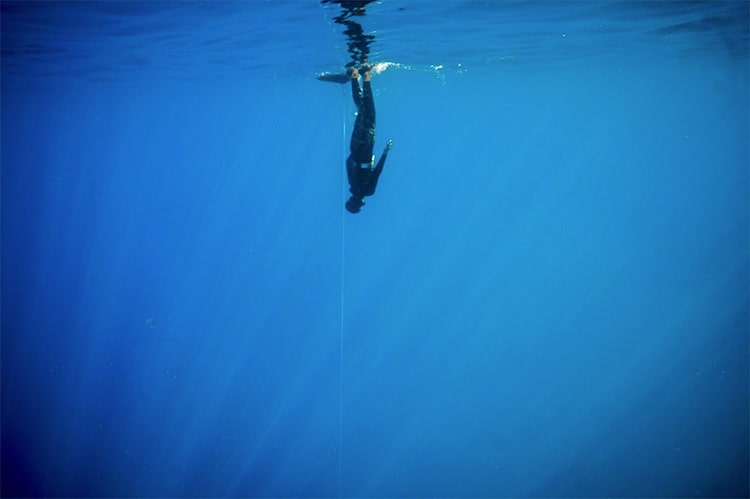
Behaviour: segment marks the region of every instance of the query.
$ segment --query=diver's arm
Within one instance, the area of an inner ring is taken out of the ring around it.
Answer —
[[[376,179],[377,179],[382,171],[383,167],[389,151],[391,150],[393,144],[392,140],[389,140],[383,151],[381,156],[378,162],[373,171]]]

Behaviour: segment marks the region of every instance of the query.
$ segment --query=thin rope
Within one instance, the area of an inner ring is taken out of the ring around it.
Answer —
[[[339,413],[338,456],[338,497],[341,498],[342,466],[343,444],[343,392],[344,370],[344,277],[345,264],[344,262],[345,250],[345,210],[340,205],[341,219],[341,258],[340,281],[340,325],[339,348]],[[346,94],[345,87],[342,87],[343,102],[342,131],[342,163],[346,165]],[[346,202],[346,167],[342,171],[342,184],[341,188],[342,196],[342,205]]]

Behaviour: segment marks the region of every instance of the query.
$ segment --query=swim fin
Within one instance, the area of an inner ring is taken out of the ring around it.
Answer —
[[[336,83],[342,84],[346,83],[350,80],[350,76],[345,73],[336,73],[322,72],[317,75],[317,79],[321,81],[331,82]]]

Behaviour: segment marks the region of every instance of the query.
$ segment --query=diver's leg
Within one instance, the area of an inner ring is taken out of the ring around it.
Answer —
[[[365,73],[364,78],[364,92],[360,93],[359,83],[357,78],[359,74],[356,68],[352,72],[352,83],[353,97],[358,107],[358,112],[355,121],[350,144],[351,154],[360,165],[372,162],[372,153],[375,138],[374,109],[369,72]]]
[[[352,71],[351,76],[352,96],[356,107],[359,111],[362,106],[362,97],[361,90],[359,84],[359,75],[358,71],[355,67]]]
[[[362,150],[366,145],[367,140],[366,136],[367,128],[363,125],[364,114],[359,112],[355,120],[350,143],[350,148],[352,155],[358,162],[362,162],[361,158],[367,152]]]
[[[362,158],[367,158],[362,162],[371,162],[375,140],[376,133],[375,112],[374,102],[370,79],[369,71],[364,73],[362,101],[362,106],[359,114],[362,118],[361,125],[363,129],[363,139],[366,143]]]
[[[375,120],[375,112],[374,101],[371,84],[371,76],[369,71],[364,73],[363,84],[362,102],[364,106],[364,109],[367,114],[371,115],[371,120],[374,126]]]

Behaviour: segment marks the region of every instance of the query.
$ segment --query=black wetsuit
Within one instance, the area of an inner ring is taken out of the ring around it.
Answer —
[[[387,156],[388,147],[385,149],[377,164],[374,165],[373,149],[375,140],[375,111],[371,85],[370,81],[364,81],[362,91],[357,78],[351,78],[353,98],[358,110],[350,145],[351,152],[346,163],[347,173],[350,186],[351,198],[347,203],[347,209],[355,214],[363,204],[363,197],[373,195]]]

